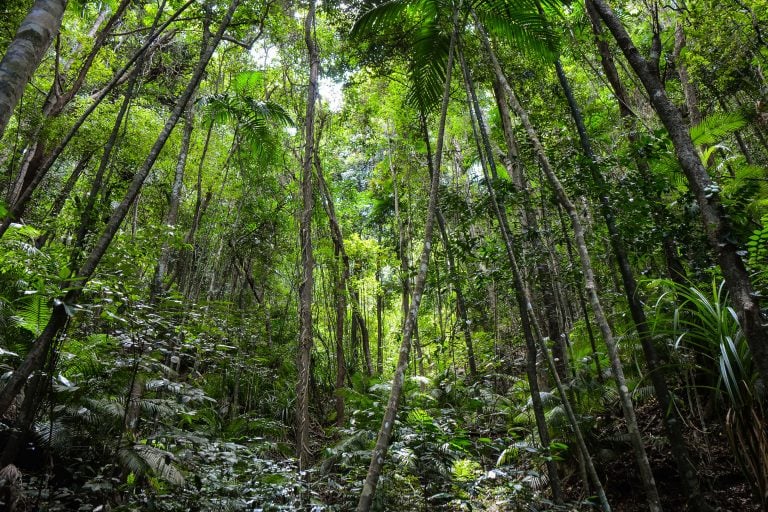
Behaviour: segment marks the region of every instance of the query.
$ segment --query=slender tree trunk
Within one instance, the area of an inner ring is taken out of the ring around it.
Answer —
[[[519,217],[524,235],[531,243],[536,260],[536,278],[541,291],[544,316],[549,337],[553,344],[552,352],[561,379],[565,379],[567,375],[567,347],[565,334],[558,318],[558,311],[552,277],[554,272],[550,266],[546,256],[548,252],[544,247],[541,236],[538,218],[529,198],[531,194],[530,188],[523,171],[511,122],[511,117],[502,86],[498,78],[494,78],[494,90],[497,106],[499,110],[507,151],[505,157],[507,161],[515,190],[522,199],[522,211]],[[498,179],[493,167],[491,167],[493,179]],[[479,105],[475,105],[475,110],[479,112]]]
[[[602,334],[607,348],[627,427],[635,454],[649,508],[652,512],[662,510],[655,482],[636,420],[635,412],[627,385],[615,340],[597,293],[595,277],[587,247],[583,226],[576,207],[570,199],[554,172],[544,149],[527,113],[523,108],[504,76],[484,30],[480,27],[483,44],[491,59],[496,73],[502,83],[511,107],[522,123],[541,167],[555,194],[558,201],[563,207],[570,218],[585,282],[585,288],[597,322]]]
[[[458,9],[454,6],[453,17],[453,29],[450,41],[438,132],[434,171],[431,178],[429,196],[424,235],[424,244],[414,287],[411,306],[403,330],[402,341],[389,399],[384,415],[361,494],[357,506],[357,512],[366,512],[370,510],[380,475],[389,446],[404,382],[405,374],[409,362],[410,346],[422,296],[425,288],[435,217],[438,201],[439,180],[446,120],[448,107],[455,46],[458,35]]]
[[[738,316],[740,325],[747,341],[757,370],[763,383],[768,382],[768,325],[762,317],[759,303],[743,261],[739,253],[740,249],[733,236],[730,224],[720,202],[717,185],[710,178],[698,154],[687,127],[679,111],[669,99],[659,78],[653,71],[649,61],[642,56],[619,19],[604,0],[592,0],[596,10],[614,37],[623,53],[645,88],[651,99],[651,103],[668,132],[673,143],[678,161],[685,174],[692,192],[697,202],[710,246],[716,255],[728,289],[730,299]]]
[[[446,222],[439,204],[435,212],[441,240],[445,252],[449,275],[449,279],[454,289],[456,296],[456,310],[464,337],[467,353],[468,364],[470,373],[470,377],[474,380],[477,376],[477,371],[470,323],[468,318],[466,305],[458,273],[456,269],[455,260],[447,229]],[[434,167],[430,141],[428,133],[425,115],[421,112],[421,124],[427,152],[427,157],[430,173],[434,172]]]
[[[615,65],[610,47],[604,37],[599,15],[595,10],[591,0],[586,0],[586,7],[587,13],[590,19],[605,76],[617,99],[620,117],[623,121],[628,134],[628,138],[639,174],[647,183],[652,183],[654,178],[646,159],[640,155],[637,146],[639,142],[636,118],[635,114],[630,107],[630,101]],[[661,232],[662,244],[668,276],[676,283],[686,286],[688,281],[685,269],[677,254],[677,246],[668,227],[671,221],[658,194],[654,197],[642,188],[645,198],[651,206],[651,213],[655,224]]]
[[[473,133],[477,145],[488,193],[494,214],[499,224],[499,228],[512,274],[523,334],[526,343],[527,357],[526,371],[530,390],[532,406],[541,444],[544,450],[549,450],[550,440],[538,379],[536,338],[541,332],[534,332],[535,313],[515,252],[516,241],[513,233],[509,227],[506,211],[499,203],[490,177],[498,175],[490,148],[489,137],[482,120],[482,115],[474,88],[474,83],[460,47],[459,48],[459,57],[463,74]],[[557,503],[562,503],[563,499],[559,475],[555,462],[549,458],[546,463],[553,500]],[[564,395],[561,400],[566,401],[568,397]]]
[[[57,218],[59,215],[76,184],[80,176],[87,166],[93,156],[93,152],[91,151],[81,156],[78,162],[62,188],[57,195],[46,217],[49,219]],[[49,227],[44,234],[35,241],[35,244],[38,249],[42,248],[53,233],[53,227]]]
[[[698,94],[696,88],[690,79],[688,72],[687,67],[681,58],[681,53],[686,45],[686,38],[682,22],[678,20],[675,26],[675,34],[673,55],[673,59],[683,91],[688,112],[689,123],[692,127],[698,124],[702,121],[702,115],[699,107]]]
[[[0,65],[0,138],[3,135],[12,114],[28,83],[41,61],[45,53],[59,30],[66,6],[68,0],[36,0],[31,9],[21,24],[13,40],[8,47]]]
[[[381,376],[383,372],[383,345],[384,341],[383,336],[383,321],[384,299],[384,292],[382,286],[382,278],[381,274],[380,263],[377,261],[378,268],[376,274],[377,283],[379,284],[376,295],[376,309],[377,331],[377,360],[376,365],[377,375]]]
[[[301,248],[302,278],[299,288],[299,319],[300,323],[296,412],[297,433],[296,448],[301,470],[306,469],[310,463],[311,453],[309,446],[309,387],[311,368],[311,354],[313,342],[312,312],[313,272],[314,263],[312,250],[311,227],[313,204],[312,169],[315,151],[315,111],[317,95],[319,67],[318,49],[315,38],[315,20],[316,0],[310,0],[309,9],[304,22],[304,36],[309,58],[309,83],[307,97],[307,105],[304,130],[305,136],[301,183],[302,207],[300,218],[300,242]]]
[[[194,126],[193,112],[192,108],[188,107],[185,119],[185,125],[182,137],[180,152],[175,171],[169,203],[169,208],[164,220],[164,226],[176,229],[185,169],[189,150],[191,137]],[[167,241],[162,246],[161,253],[156,266],[150,293],[150,303],[155,304],[158,298],[165,290],[164,280],[167,272],[171,257],[171,247]]]
[[[344,396],[342,392],[346,377],[346,366],[344,350],[344,329],[346,322],[347,298],[347,290],[350,278],[350,267],[349,258],[344,247],[342,232],[335,213],[335,206],[325,179],[319,156],[316,151],[315,156],[315,168],[317,175],[319,188],[323,199],[322,203],[328,215],[331,235],[334,245],[334,252],[338,263],[336,275],[336,287],[334,292],[336,315],[336,333],[335,337],[336,367],[335,399],[336,423],[340,428],[344,424],[345,410]],[[353,318],[353,329],[355,321]]]
[[[211,40],[196,66],[189,83],[179,99],[145,160],[136,173],[121,203],[115,208],[100,237],[86,260],[69,284],[68,289],[62,300],[56,301],[49,322],[30,350],[22,363],[11,375],[0,393],[0,417],[4,414],[32,372],[41,367],[56,336],[66,324],[72,306],[77,303],[85,284],[89,281],[132,205],[136,199],[146,178],[175,126],[202,79],[207,64],[230,22],[240,0],[232,0],[215,37]]]
[[[128,110],[139,83],[145,59],[143,53],[136,62],[137,72],[131,77],[108,139],[103,150],[98,168],[92,181],[84,207],[81,214],[80,223],[76,234],[72,257],[72,268],[76,269],[81,257],[81,253],[85,248],[85,238],[95,227],[97,215],[96,209],[97,205],[97,199],[103,188],[105,175],[111,159],[112,153],[118,140]],[[155,19],[155,24],[159,19],[159,14]]]
[[[616,258],[631,316],[635,324],[649,371],[649,376],[654,388],[660,411],[678,469],[682,485],[693,510],[702,511],[713,510],[705,502],[701,491],[695,468],[691,462],[679,420],[671,403],[672,397],[667,385],[666,372],[659,358],[651,336],[636,280],[632,271],[623,239],[618,231],[603,175],[597,167],[598,165],[580,110],[577,105],[570,85],[558,59],[555,64],[557,75],[568,102],[572,117],[576,126],[583,152],[589,163],[591,177],[596,183],[602,215],[607,227],[613,252]]]

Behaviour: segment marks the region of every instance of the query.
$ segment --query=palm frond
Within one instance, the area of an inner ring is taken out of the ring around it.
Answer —
[[[698,124],[690,129],[690,135],[695,145],[708,145],[717,143],[725,137],[744,127],[747,123],[743,115],[737,112],[721,113],[723,112],[717,112],[707,116]]]
[[[559,39],[556,32],[545,16],[539,13],[534,1],[511,2],[507,0],[487,0],[482,2],[477,11],[478,17],[491,35],[496,39],[510,44],[523,53],[537,56],[547,59],[554,59],[559,51]]]
[[[33,293],[20,300],[12,319],[16,325],[30,332],[35,336],[39,336],[47,324],[50,319],[51,314],[51,310],[48,306],[48,299],[40,293]]]
[[[264,71],[246,71],[236,74],[231,80],[230,85],[233,91],[238,95],[249,96],[260,91],[264,84]]]
[[[138,475],[150,473],[155,475],[165,481],[174,485],[183,485],[185,480],[183,474],[174,466],[174,456],[170,453],[150,445],[142,444],[135,444],[131,446],[123,448],[118,451],[118,457],[122,465],[130,471]]]
[[[350,33],[350,36],[355,39],[360,39],[367,38],[395,24],[401,23],[406,16],[409,10],[413,10],[413,3],[408,0],[391,0],[373,8],[362,15],[354,24]]]
[[[423,25],[416,31],[412,45],[412,59],[409,66],[410,87],[406,99],[407,103],[425,112],[433,110],[441,101],[443,94],[450,41],[446,35],[441,33],[436,21],[433,19]]]

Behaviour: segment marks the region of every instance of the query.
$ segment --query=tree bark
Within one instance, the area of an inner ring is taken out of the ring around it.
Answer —
[[[28,83],[41,61],[45,53],[59,30],[66,6],[68,0],[36,0],[30,11],[21,24],[13,40],[7,48],[5,55],[0,63],[0,138],[3,135],[12,114]]]

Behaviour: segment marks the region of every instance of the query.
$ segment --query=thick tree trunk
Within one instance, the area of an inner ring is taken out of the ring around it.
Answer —
[[[311,354],[313,342],[312,312],[313,274],[314,263],[312,250],[311,227],[313,204],[312,169],[315,150],[315,110],[318,91],[319,57],[314,31],[315,25],[316,1],[310,0],[309,9],[304,22],[304,36],[309,58],[309,80],[304,131],[305,135],[301,182],[302,208],[300,219],[300,234],[302,278],[299,288],[299,319],[300,327],[297,371],[298,375],[296,409],[296,449],[301,470],[306,469],[310,463],[311,453],[309,447],[309,387],[311,368]]]
[[[711,248],[716,255],[728,289],[730,299],[738,316],[740,325],[747,341],[757,370],[763,383],[768,382],[768,325],[762,315],[759,303],[743,261],[739,254],[740,248],[734,239],[730,224],[720,202],[717,186],[709,176],[691,139],[688,128],[679,111],[669,99],[661,82],[646,59],[642,56],[619,19],[604,0],[592,0],[596,10],[616,40],[618,45],[650,96],[651,103],[668,132],[673,143],[678,161],[686,176],[691,191],[696,199]]]
[[[437,140],[434,171],[431,176],[428,206],[425,225],[423,249],[421,255],[410,308],[403,330],[402,340],[397,364],[393,378],[391,391],[369,467],[357,507],[357,512],[366,512],[370,510],[380,475],[389,446],[398,408],[409,360],[411,341],[423,293],[426,286],[426,280],[438,199],[439,181],[446,121],[450,92],[451,78],[453,69],[455,44],[458,36],[458,10],[454,8],[453,17],[454,24],[449,47]]]
[[[136,173],[121,203],[115,208],[100,237],[86,260],[68,286],[69,290],[62,300],[56,301],[51,317],[44,330],[33,345],[21,365],[12,373],[0,394],[0,417],[4,414],[32,372],[40,367],[46,356],[54,339],[66,324],[68,317],[67,308],[76,303],[80,296],[82,289],[92,276],[132,205],[138,196],[144,182],[167,140],[202,79],[207,64],[230,22],[240,0],[232,0],[219,28],[216,35],[208,45],[198,62],[189,83],[179,99],[145,160]]]
[[[106,15],[107,11],[103,9],[89,34],[91,38],[95,37],[92,47],[79,69],[76,78],[67,91],[61,91],[63,79],[72,63],[71,59],[62,65],[56,67],[54,79],[42,108],[42,119],[35,130],[21,165],[13,187],[8,196],[7,204],[13,205],[33,179],[46,159],[43,149],[45,141],[40,138],[42,127],[60,114],[71,101],[83,85],[86,76],[110,32],[120,19],[132,0],[122,0],[116,11],[101,31],[96,33]]]
[[[5,55],[0,63],[0,137],[2,137],[13,112],[35,70],[39,65],[45,53],[59,30],[66,6],[68,0],[36,0],[30,11],[21,24],[13,40],[7,48]]]

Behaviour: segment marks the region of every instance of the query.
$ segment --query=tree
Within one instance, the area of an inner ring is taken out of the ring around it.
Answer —
[[[318,49],[315,38],[315,1],[311,0],[304,24],[304,38],[309,58],[309,82],[304,129],[305,138],[302,159],[301,187],[302,207],[300,218],[300,237],[302,272],[302,278],[299,288],[299,315],[300,321],[299,342],[296,420],[297,441],[296,445],[301,467],[306,468],[310,462],[309,433],[310,420],[309,411],[309,388],[311,368],[311,354],[313,341],[312,305],[313,271],[314,263],[313,259],[311,227],[313,207],[313,175],[312,171],[315,155],[315,112],[317,96],[319,67]]]

